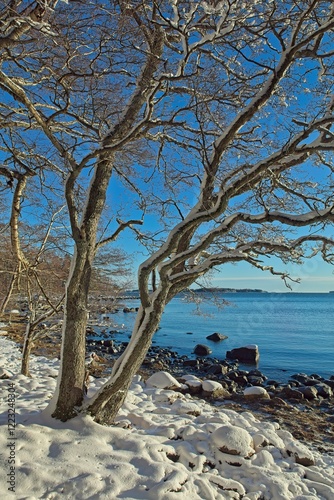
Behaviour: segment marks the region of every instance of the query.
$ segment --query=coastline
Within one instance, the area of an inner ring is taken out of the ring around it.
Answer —
[[[271,381],[262,373],[250,367],[248,373],[244,370],[239,370],[237,362],[226,362],[226,374],[214,372],[219,364],[210,358],[197,358],[198,362],[195,367],[187,363],[187,359],[163,348],[152,346],[143,364],[138,372],[144,381],[154,373],[163,371],[169,373],[179,380],[185,375],[192,375],[200,380],[208,380],[220,383],[226,390],[229,396],[215,398],[204,396],[203,393],[192,395],[196,398],[205,399],[214,407],[222,405],[239,413],[250,411],[260,419],[274,421],[292,433],[295,438],[312,446],[321,452],[331,452],[334,448],[334,395],[323,397],[319,395],[310,399],[301,395],[298,390],[298,380],[292,380],[285,384],[278,381]],[[89,353],[94,351],[98,354],[100,361],[90,366],[90,375],[97,379],[108,376],[111,372],[112,366],[122,350],[122,346],[101,341],[101,344],[88,344],[87,349]],[[60,336],[60,331],[39,340],[32,352],[34,356],[43,356],[49,359],[59,358]],[[22,347],[24,325],[21,321],[2,328],[8,332],[4,336]],[[243,394],[244,389],[249,386],[264,387],[268,393],[271,399],[256,398],[248,399]],[[334,376],[331,384],[334,392]],[[319,377],[317,382],[321,383],[323,379]],[[118,351],[110,354],[111,350]]]

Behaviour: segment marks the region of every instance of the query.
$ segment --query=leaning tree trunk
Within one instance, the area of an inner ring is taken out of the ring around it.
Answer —
[[[15,270],[12,276],[11,281],[5,296],[2,303],[0,307],[0,314],[2,314],[4,313],[7,306],[12,295],[13,290],[16,283],[17,277],[17,270]]]
[[[117,361],[113,368],[113,372],[110,379],[98,392],[88,404],[87,410],[94,418],[96,422],[107,425],[113,423],[116,416],[124,401],[133,377],[140,367],[152,342],[152,338],[158,327],[166,302],[166,292],[162,292],[149,308],[140,307],[138,313],[131,340],[123,354]]]

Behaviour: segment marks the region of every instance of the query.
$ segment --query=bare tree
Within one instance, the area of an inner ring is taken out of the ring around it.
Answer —
[[[3,69],[0,73],[0,88],[7,93],[10,106],[3,106],[2,113],[11,126],[28,136],[26,144],[41,141],[45,167],[50,171],[60,170],[65,179],[65,195],[75,249],[66,291],[61,370],[53,403],[55,417],[66,421],[82,409],[91,413],[98,422],[109,423],[113,420],[124,399],[133,375],[143,360],[166,304],[179,292],[216,266],[229,262],[245,261],[256,267],[288,279],[287,273],[267,265],[266,258],[272,256],[296,261],[319,252],[329,261],[333,242],[327,228],[333,221],[332,171],[331,156],[334,145],[332,128],[334,103],[331,96],[332,50],[334,15],[332,2],[319,0],[251,2],[224,0],[220,2],[143,1],[133,2],[95,0],[91,2],[37,2],[23,9],[22,2],[10,2],[4,10]],[[152,254],[140,267],[138,276],[141,302],[130,345],[116,363],[110,381],[84,406],[84,367],[87,300],[94,258],[99,247],[112,242],[127,228],[131,228],[139,240],[152,248]],[[104,234],[100,225],[110,180],[124,185],[129,201],[137,200],[127,219],[121,215],[114,195],[109,235]],[[161,223],[152,235],[147,231],[142,214],[153,210]]]

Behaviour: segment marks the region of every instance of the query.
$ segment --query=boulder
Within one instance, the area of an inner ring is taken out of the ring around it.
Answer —
[[[306,446],[301,443],[297,441],[292,440],[286,444],[286,448],[288,455],[295,458],[295,462],[302,465],[306,467],[315,465],[315,461],[314,457],[312,453]]]
[[[211,398],[216,398],[221,397],[228,398],[230,397],[230,393],[218,382],[213,381],[209,380],[204,380],[202,383],[203,396]]]
[[[318,393],[317,389],[313,386],[302,386],[304,387],[299,387],[298,390],[300,392],[303,394],[305,399],[309,400],[313,400],[317,398],[318,394]]]
[[[253,386],[251,387],[245,388],[243,392],[244,396],[249,400],[266,399],[270,399],[270,397],[267,391],[262,387],[257,386]]]
[[[256,364],[258,362],[259,356],[258,346],[254,344],[250,345],[248,345],[243,347],[232,349],[231,351],[227,351],[226,356],[229,359],[238,359],[239,361],[240,362],[252,364]]]
[[[226,339],[229,338],[225,335],[216,332],[206,337],[206,339],[216,342],[218,342]]]
[[[198,378],[194,376],[188,375],[190,376],[186,376],[182,377],[182,379],[187,387],[189,388],[189,392],[192,396],[193,395],[199,394],[202,390],[202,381]]]
[[[182,386],[181,385],[172,375],[167,372],[161,371],[154,373],[152,376],[147,379],[146,384],[149,387],[154,387],[162,389],[172,389],[179,388]]]
[[[11,378],[12,374],[3,368],[0,368],[0,379],[7,379]]]
[[[333,391],[331,387],[325,383],[319,383],[314,386],[313,386],[317,391],[319,396],[323,397],[324,398],[331,398],[333,395]]]
[[[183,366],[187,366],[194,367],[198,366],[198,360],[196,359],[187,359],[183,361]]]
[[[250,434],[243,428],[230,425],[223,425],[214,431],[211,436],[211,446],[228,455],[238,455],[242,457],[249,457],[255,453],[253,440]]]
[[[206,374],[211,375],[218,375],[227,374],[229,368],[224,365],[220,364],[212,364],[211,366],[210,364],[206,370]]]
[[[212,351],[208,346],[201,344],[197,344],[194,349],[194,354],[198,355],[199,356],[206,356],[212,353]]]

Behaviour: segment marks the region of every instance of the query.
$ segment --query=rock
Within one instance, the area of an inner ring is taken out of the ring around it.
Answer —
[[[220,375],[224,374],[225,375],[228,371],[228,367],[224,366],[226,365],[218,364],[212,364],[214,365],[209,365],[207,369],[206,368],[206,373],[209,375]]]
[[[146,380],[146,385],[150,387],[154,387],[162,389],[172,389],[179,388],[182,386],[181,385],[172,375],[167,372],[161,371],[155,373],[150,377]]]
[[[270,397],[267,391],[262,387],[257,386],[253,386],[245,389],[244,389],[243,393],[245,397],[249,400],[262,399],[270,399]]]
[[[319,396],[323,397],[324,398],[329,398],[333,396],[333,392],[332,388],[325,383],[319,383],[312,387],[317,390]]]
[[[195,395],[200,393],[202,390],[202,381],[196,377],[194,376],[187,376],[182,379],[185,381],[185,386],[186,384],[189,389],[189,393],[192,395]]]
[[[183,361],[183,366],[187,366],[194,367],[199,365],[197,364],[199,364],[197,359],[188,359]]]
[[[259,356],[258,346],[254,344],[251,345],[248,345],[243,347],[232,349],[231,351],[227,351],[226,356],[229,359],[238,359],[240,363],[241,362],[246,363],[255,364],[258,362]]]
[[[289,387],[284,387],[281,392],[282,396],[288,399],[296,399],[301,400],[299,399],[304,399],[304,395],[298,390],[292,389]]]
[[[252,376],[248,376],[247,378],[249,383],[253,386],[260,386],[264,381],[265,380],[261,377]]]
[[[286,449],[289,456],[293,456],[295,458],[295,462],[306,467],[315,465],[314,457],[312,453],[306,446],[299,442],[295,441],[292,441],[286,444]]]
[[[213,398],[223,397],[226,398],[230,397],[230,395],[228,391],[218,382],[209,380],[204,380],[202,383],[203,396]]]
[[[197,355],[202,356],[206,356],[212,353],[212,351],[208,346],[201,344],[197,344],[194,349],[194,353]]]
[[[206,337],[206,339],[216,342],[218,342],[226,339],[229,338],[225,335],[216,332]]]
[[[331,375],[330,379],[323,380],[325,381],[323,382],[334,390],[334,378],[333,380]]]
[[[12,377],[12,374],[3,368],[0,368],[0,379],[8,379]]]
[[[229,425],[223,425],[214,431],[211,436],[211,442],[214,448],[218,448],[218,450],[224,453],[231,455],[238,455],[244,457],[249,457],[255,453],[253,440],[250,434],[244,429],[240,427]]]
[[[318,392],[315,386],[302,386],[304,387],[299,387],[298,390],[300,392],[303,394],[305,399],[309,400],[313,400],[317,398],[318,394]]]

